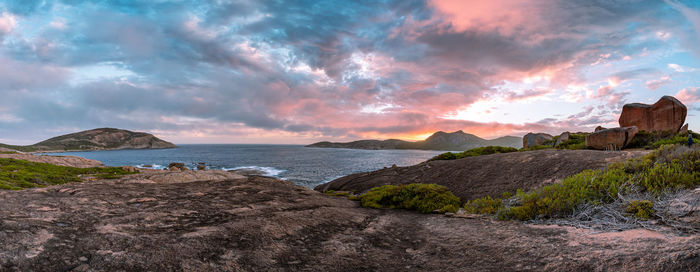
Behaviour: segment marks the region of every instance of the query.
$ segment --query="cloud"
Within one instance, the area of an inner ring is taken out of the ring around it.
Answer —
[[[599,85],[608,77],[617,82],[645,78],[659,72],[653,67],[598,68],[601,75],[590,75],[589,67],[603,56],[607,56],[600,66],[664,43],[655,36],[652,42],[639,37],[640,33],[657,33],[662,27],[656,26],[664,10],[658,1],[636,1],[632,4],[615,1],[484,1],[466,4],[462,1],[389,1],[342,2],[210,1],[204,4],[193,1],[62,1],[60,6],[54,1],[3,1],[0,8],[7,10],[0,18],[0,33],[11,33],[0,48],[0,91],[3,95],[0,134],[29,125],[58,130],[111,126],[151,130],[170,135],[195,135],[198,129],[216,134],[216,127],[227,127],[231,136],[252,133],[344,138],[405,136],[437,130],[471,130],[487,137],[538,130],[557,130],[556,126],[572,128],[608,121],[598,110],[585,115],[565,114],[579,117],[513,124],[440,118],[447,114],[488,98],[501,98],[507,102],[556,98],[571,87],[578,93],[593,90],[579,102],[604,105],[606,110],[616,109],[630,94],[621,87]],[[649,80],[647,87],[663,85]],[[13,15],[21,19],[21,28]]]
[[[688,88],[685,88],[680,91],[674,96],[686,104],[690,104],[698,102],[700,102],[700,88],[698,87],[692,87]]]
[[[655,80],[647,80],[646,83],[647,88],[651,90],[655,90],[659,88],[663,85],[670,83],[672,80],[670,76],[664,76],[660,78]]]
[[[8,34],[16,27],[17,23],[14,15],[11,14],[6,12],[2,12],[0,15],[0,38],[3,36]]]

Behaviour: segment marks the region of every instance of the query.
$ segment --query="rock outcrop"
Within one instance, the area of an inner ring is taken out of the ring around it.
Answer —
[[[698,234],[684,236],[638,229],[616,232],[600,232],[554,225],[523,224],[517,221],[496,221],[482,215],[463,218],[407,211],[364,208],[345,197],[331,197],[278,179],[259,177],[236,177],[226,180],[177,183],[143,183],[120,180],[77,183],[18,191],[0,191],[0,271],[335,271],[686,271],[699,271],[698,248],[700,238]]]
[[[604,150],[617,150],[621,149],[630,143],[635,134],[639,131],[637,127],[631,126],[632,127],[613,128],[600,130],[592,133],[588,135],[586,135],[585,140],[587,146],[595,149]]]
[[[564,142],[569,140],[570,138],[570,132],[564,132],[558,136],[556,142],[555,140],[554,146],[557,146]]]
[[[637,103],[628,104],[624,105],[619,120],[620,127],[636,126],[641,131],[667,131],[678,132],[685,121],[687,113],[687,107],[675,98],[671,96],[664,96],[652,105]]]
[[[595,132],[602,130],[607,129],[607,128],[601,126],[597,126],[594,131]]]
[[[532,151],[505,153],[470,157],[454,160],[441,160],[431,161],[408,167],[393,167],[370,172],[349,175],[318,186],[314,189],[323,192],[330,190],[363,193],[377,186],[416,183],[434,183],[448,187],[452,192],[463,200],[469,200],[486,196],[497,196],[504,192],[515,192],[518,188],[527,191],[562,179],[588,169],[600,169],[611,163],[643,155],[646,151],[602,152],[591,150],[568,150],[548,149]]]
[[[541,145],[546,141],[552,140],[554,136],[544,133],[527,133],[523,138],[523,148],[529,148],[534,146]]]

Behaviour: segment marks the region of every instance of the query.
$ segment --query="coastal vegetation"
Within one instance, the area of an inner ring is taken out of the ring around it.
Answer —
[[[0,189],[19,190],[26,188],[41,187],[52,185],[63,184],[69,182],[79,182],[88,177],[94,177],[100,179],[113,179],[122,177],[122,176],[135,173],[127,171],[119,167],[105,167],[79,168],[71,167],[13,159],[5,158],[0,158]]]
[[[560,136],[556,136],[551,140],[546,141],[541,145],[536,145],[526,148],[517,149],[512,147],[494,146],[479,147],[462,152],[456,153],[451,152],[443,153],[432,158],[427,161],[444,160],[452,160],[470,157],[500,153],[507,153],[519,151],[530,151],[555,148],[558,149],[566,149],[573,150],[586,149],[585,139],[586,133],[571,133],[568,140],[563,141],[555,146],[555,144],[558,140]]]
[[[552,184],[529,192],[518,190],[515,196],[509,199],[497,199],[486,197],[469,201],[464,206],[465,210],[473,213],[494,214],[500,219],[508,219],[529,220],[539,218],[548,218],[563,217],[574,211],[581,204],[600,205],[613,202],[621,195],[637,193],[642,193],[657,197],[666,192],[681,189],[691,189],[700,185],[700,149],[679,145],[665,145],[657,150],[645,156],[610,165],[606,170],[587,170],[564,179],[561,183]],[[654,214],[647,202],[639,203],[635,202],[630,204],[628,212],[639,218],[649,218]]]
[[[364,207],[379,208],[416,210],[422,213],[430,213],[436,211],[441,213],[448,212],[457,212],[462,201],[451,192],[447,187],[435,184],[425,184],[414,183],[402,185],[386,185],[373,188],[366,193],[352,199],[359,200]]]
[[[633,148],[656,149],[663,145],[674,144],[687,144],[688,140],[689,134],[692,134],[694,139],[694,143],[700,143],[700,134],[690,131],[685,132],[676,134],[671,131],[659,131],[655,132],[639,131],[634,137],[627,148]]]
[[[481,147],[468,150],[463,152],[457,153],[448,152],[435,156],[428,161],[441,160],[450,160],[459,159],[467,157],[486,155],[500,153],[504,153],[515,152],[519,150],[513,147],[491,146],[487,146],[485,147]]]

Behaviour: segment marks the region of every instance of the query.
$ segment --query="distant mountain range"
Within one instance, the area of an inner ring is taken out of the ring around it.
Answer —
[[[52,138],[33,145],[23,146],[0,144],[0,149],[7,151],[37,152],[60,151],[106,150],[123,149],[151,149],[174,148],[178,146],[160,139],[151,134],[111,128],[99,128],[65,135]]]
[[[362,140],[342,143],[336,142],[320,142],[309,145],[306,147],[333,148],[368,149],[376,150],[383,149],[409,149],[432,150],[450,150],[457,151],[492,145],[518,148],[522,147],[522,137],[506,136],[491,140],[487,140],[460,130],[455,132],[450,133],[439,131],[422,141],[412,142],[397,139],[381,140]]]

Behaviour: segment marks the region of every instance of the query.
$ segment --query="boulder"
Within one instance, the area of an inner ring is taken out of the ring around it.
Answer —
[[[604,150],[611,150],[621,149],[631,142],[631,141],[634,136],[639,130],[635,125],[630,127],[622,127],[606,129],[600,130],[590,134],[585,137],[585,142],[587,146],[595,149]]]
[[[554,136],[544,133],[527,133],[523,138],[523,148],[529,148],[534,146],[541,145],[546,141],[552,140]]]
[[[675,133],[679,131],[685,120],[687,113],[687,107],[675,98],[671,96],[664,96],[658,101],[652,105],[637,103],[628,104],[624,105],[619,120],[620,127],[636,126],[640,130],[652,132],[659,131],[671,131]]]
[[[686,123],[679,131],[679,133],[684,133],[688,132],[689,125]]]
[[[197,170],[206,170],[206,163],[202,162],[200,162],[197,166]]]
[[[570,138],[570,132],[562,132],[564,133],[560,134],[555,143],[554,146],[557,146],[564,142],[569,140]]]
[[[168,169],[171,171],[183,171],[188,170],[185,166],[185,164],[183,163],[173,162],[168,165]]]
[[[606,129],[606,128],[601,126],[597,126],[594,131],[595,132]]]

